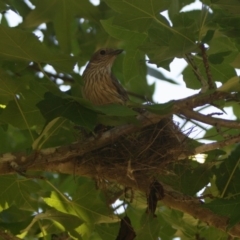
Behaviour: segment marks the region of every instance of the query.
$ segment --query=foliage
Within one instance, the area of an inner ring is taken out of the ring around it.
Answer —
[[[69,145],[80,138],[76,125],[81,131],[92,132],[98,123],[117,126],[129,123],[136,124],[136,111],[124,106],[108,106],[96,107],[81,97],[81,89],[83,82],[80,73],[94,51],[103,47],[122,48],[126,51],[117,58],[113,68],[114,74],[128,91],[144,97],[152,103],[155,86],[147,83],[147,73],[159,80],[173,83],[177,81],[165,77],[160,68],[169,70],[169,64],[176,58],[184,58],[192,52],[191,58],[204,78],[207,79],[206,65],[199,44],[203,43],[207,46],[208,64],[213,81],[222,83],[221,91],[235,92],[236,100],[222,100],[215,103],[218,108],[230,107],[239,121],[239,80],[235,70],[240,67],[240,39],[239,35],[240,13],[240,2],[236,0],[229,0],[227,5],[225,0],[202,0],[202,9],[183,12],[183,7],[191,4],[194,0],[101,0],[97,6],[87,0],[29,0],[0,0],[1,19],[0,33],[0,154],[5,158],[7,153],[20,153],[26,156],[43,149]],[[65,231],[73,239],[84,239],[98,240],[116,239],[119,231],[119,220],[127,215],[131,221],[137,239],[157,239],[168,240],[178,237],[182,239],[227,239],[228,231],[240,223],[239,206],[239,146],[235,144],[208,152],[204,164],[192,161],[192,157],[169,166],[169,174],[155,176],[158,180],[184,195],[195,198],[202,189],[210,198],[204,198],[203,208],[209,209],[220,217],[228,217],[228,223],[225,232],[207,224],[183,211],[168,207],[159,201],[155,217],[146,213],[147,203],[145,193],[136,190],[130,198],[121,185],[104,179],[101,187],[96,187],[93,180],[85,177],[55,173],[56,169],[49,169],[49,172],[30,172],[33,178],[24,177],[18,174],[6,175],[2,172],[0,178],[0,230],[22,239],[52,239]],[[239,128],[222,127],[214,124],[206,132],[204,138],[208,140],[223,141],[228,137],[239,135]],[[203,89],[203,84],[196,76],[196,69],[189,63],[183,72],[183,78],[187,87],[193,89]],[[145,107],[150,111],[159,114],[169,114],[174,111],[175,101],[171,101],[165,104],[153,104]],[[22,17],[23,21],[17,27],[10,27],[7,16],[10,11]],[[144,101],[135,95],[130,98],[139,107]],[[111,204],[119,198],[123,204],[115,209]],[[168,11],[169,19],[162,15],[163,11]],[[192,140],[192,147],[200,144]]]

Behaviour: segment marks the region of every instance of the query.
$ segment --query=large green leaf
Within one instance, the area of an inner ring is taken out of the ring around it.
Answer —
[[[86,223],[89,224],[105,223],[109,223],[117,221],[117,219],[115,219],[111,216],[112,214],[110,208],[108,208],[105,201],[106,201],[102,193],[98,191],[96,191],[94,183],[90,181],[84,181],[86,182],[81,182],[81,186],[78,187],[74,196],[71,196],[72,200],[71,200],[65,196],[60,195],[53,191],[49,198],[44,198],[45,203],[50,206],[61,212],[71,214],[78,217]]]
[[[58,117],[47,123],[40,135],[36,138],[32,144],[32,149],[36,150],[49,147],[58,146],[72,143],[75,139],[73,132],[74,130],[72,125],[67,119]]]
[[[34,34],[23,30],[4,27],[3,25],[0,25],[0,36],[1,34],[0,43],[0,59],[14,61],[25,61],[30,62],[34,61],[40,64],[42,62],[47,63],[51,65],[57,69],[65,72],[71,71],[75,62],[74,58],[70,56],[59,53],[54,52],[53,50],[49,49],[40,42]]]
[[[240,13],[240,9],[239,2],[238,0],[228,0],[227,2],[224,0],[211,0],[211,7],[221,8],[228,12],[228,13],[233,14],[238,14]]]
[[[32,76],[28,76],[16,78],[11,77],[5,73],[2,73],[0,77],[0,82],[2,87],[0,87],[0,99],[2,100],[2,104],[6,103],[6,101],[12,99],[12,100],[8,102],[5,108],[4,107],[0,116],[0,121],[10,124],[20,129],[26,129],[30,130],[33,126],[38,130],[40,130],[44,124],[44,119],[41,114],[39,110],[36,108],[36,104],[42,99],[47,89],[44,85],[33,80]]]
[[[42,23],[52,21],[56,32],[57,39],[64,52],[71,52],[71,42],[74,37],[71,31],[71,26],[75,17],[89,18],[87,19],[95,20],[99,18],[100,14],[97,8],[92,5],[88,0],[80,0],[82,1],[74,0],[64,0],[60,1],[56,0],[44,0],[40,1],[37,1],[35,9],[28,14],[28,15],[21,26],[29,28],[32,27],[36,27]]]
[[[236,73],[234,68],[229,64],[224,62],[220,63],[213,63],[209,62],[209,66],[210,66],[209,70],[211,75],[214,82],[217,81],[224,83],[228,80],[236,76]],[[190,66],[188,66],[183,72],[183,78],[188,88],[197,89],[201,88],[201,85],[199,81],[196,77],[194,73],[194,72]],[[198,57],[194,57],[194,60],[200,72],[202,77],[207,81],[206,72],[206,70],[202,60],[201,61]]]
[[[40,110],[42,114],[48,122],[60,116],[68,119],[74,122],[74,123],[87,128],[88,129],[93,129],[96,123],[96,119],[97,115],[96,113],[84,107],[77,102],[72,99],[68,98],[62,98],[53,94],[49,92],[45,94],[45,99],[38,103],[37,106]]]
[[[216,185],[218,188],[222,197],[227,197],[229,196],[238,194],[240,191],[240,185],[237,179],[240,173],[239,167],[240,151],[240,147],[238,146],[231,154],[231,155],[226,158],[219,166],[214,167],[213,171],[216,177]]]
[[[136,236],[137,234],[136,240],[142,240],[147,239],[150,234],[152,238],[152,239],[156,239],[159,237],[161,229],[159,226],[160,226],[160,222],[158,219],[148,215],[145,213],[144,212],[141,218],[141,228],[136,231]]]
[[[6,124],[7,125],[2,125],[0,128],[0,154],[10,152],[16,152],[26,150],[31,148],[32,142],[33,140],[29,134],[29,131],[27,130],[20,130],[11,126]],[[3,128],[6,127],[6,129]]]
[[[8,103],[8,101],[14,99],[17,93],[19,93],[19,89],[23,83],[24,82],[18,81],[17,81],[10,76],[2,69],[0,69],[0,104],[3,104],[1,105]]]
[[[106,3],[113,9],[120,14],[115,17],[114,22],[117,26],[118,25],[122,26],[131,30],[136,30],[142,32],[146,30],[149,27],[153,20],[158,20],[160,16],[159,15],[160,12],[166,10],[168,6],[169,6],[171,2],[166,0],[159,1],[157,0],[140,0],[136,2],[137,1],[131,0],[127,1],[123,0],[105,0]]]
[[[63,213],[58,211],[55,209],[50,209],[43,213],[40,213],[34,216],[33,221],[21,232],[25,232],[30,231],[34,224],[39,224],[40,222],[45,231],[50,233],[55,231],[59,229],[57,228],[58,224],[62,225],[62,231],[67,230],[73,229],[77,227],[84,222],[77,217],[70,214]],[[53,227],[54,225],[54,229]]]
[[[187,162],[183,162],[180,164],[175,164],[171,170],[175,177],[171,176],[172,175],[166,176],[161,176],[160,179],[168,184],[172,186],[177,190],[181,191],[187,195],[194,196],[208,184],[210,180],[211,173],[210,168],[208,165],[204,165],[194,161],[189,162],[190,160],[185,161]]]
[[[229,222],[228,223],[230,228],[234,226],[235,224],[239,223],[240,219],[240,215],[238,210],[237,210],[240,206],[240,200],[239,196],[237,196],[233,198],[235,199],[216,199],[211,202],[203,206],[207,208],[208,208],[214,212],[215,213],[229,218]]]
[[[230,228],[236,224],[240,222],[240,213],[235,209],[238,209],[240,202],[239,196],[240,186],[238,182],[239,170],[239,164],[240,148],[238,145],[231,153],[230,155],[225,158],[222,157],[221,161],[216,162],[216,166],[213,168],[214,178],[214,184],[211,180],[211,186],[209,187],[217,188],[217,193],[216,195],[220,198],[214,199],[205,205],[203,206],[210,209],[215,213],[221,216],[229,217],[228,223]],[[213,189],[211,191],[206,192],[214,195]]]
[[[128,29],[121,26],[117,25],[113,23],[113,18],[112,18],[105,20],[101,20],[101,23],[106,31],[112,36],[118,39],[124,40],[128,45],[131,45],[131,47],[136,47],[142,44],[147,37],[147,34],[145,33],[140,33],[136,31],[131,31]]]
[[[0,186],[2,190],[1,189],[0,198],[0,204],[1,210],[6,209],[13,205],[15,205],[22,209],[25,209],[31,211],[37,211],[38,209],[36,198],[34,198],[34,194],[37,194],[40,189],[39,185],[35,182],[31,180],[27,179],[20,178],[16,176],[12,175],[13,176],[1,176],[0,179]]]
[[[23,210],[16,207],[17,206],[13,206],[5,210],[0,213],[0,227],[11,232],[12,234],[16,234],[16,235],[20,233],[22,229],[23,229],[30,223],[32,218],[31,213],[30,211]]]

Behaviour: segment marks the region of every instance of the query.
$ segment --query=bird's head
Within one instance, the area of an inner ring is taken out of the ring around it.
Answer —
[[[96,52],[93,55],[89,62],[89,67],[96,67],[100,69],[103,68],[108,68],[110,72],[113,63],[117,55],[118,55],[124,51],[121,49],[117,49],[103,48],[105,49],[100,49]]]

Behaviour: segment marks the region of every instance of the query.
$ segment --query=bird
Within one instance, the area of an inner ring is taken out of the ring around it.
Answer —
[[[82,77],[83,79],[84,85],[82,89],[82,94],[84,98],[88,100],[94,105],[98,106],[110,104],[115,104],[126,105],[127,101],[129,100],[127,92],[112,73],[111,69],[114,62],[117,56],[124,51],[120,49],[102,48],[104,49],[100,49],[93,54],[83,73]]]

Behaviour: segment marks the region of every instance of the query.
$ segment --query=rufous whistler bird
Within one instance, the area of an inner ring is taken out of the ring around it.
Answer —
[[[94,53],[89,62],[86,68],[83,73],[83,77],[84,85],[82,91],[83,97],[87,99],[95,105],[102,105],[115,103],[124,105],[128,100],[128,94],[111,72],[111,69],[115,59],[123,50],[119,49],[115,50],[106,48],[107,49],[101,49]]]

